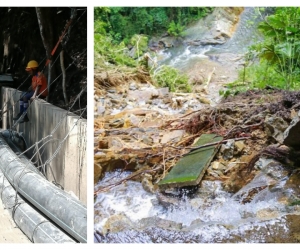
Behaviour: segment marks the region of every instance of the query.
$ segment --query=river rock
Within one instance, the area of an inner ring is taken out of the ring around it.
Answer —
[[[138,84],[135,82],[131,82],[129,85],[129,90],[134,90],[138,89]]]
[[[103,235],[107,234],[108,232],[110,233],[114,233],[126,230],[129,230],[134,228],[134,225],[128,217],[124,214],[114,214],[108,218],[101,230]]]
[[[263,172],[267,175],[274,179],[275,180],[279,181],[287,177],[289,173],[280,163],[274,160],[270,162],[265,166],[263,168]]]
[[[164,219],[154,216],[153,217],[145,218],[138,221],[139,229],[151,228],[152,227],[156,228],[171,229],[175,229],[180,230],[182,227],[182,223],[176,223],[176,222]]]
[[[277,211],[275,211],[271,209],[265,209],[267,208],[259,210],[258,210],[256,214],[257,218],[260,218],[262,220],[267,220],[274,219],[279,217],[279,212]]]
[[[161,140],[161,144],[165,144],[171,141],[176,142],[180,141],[185,132],[185,130],[173,130],[173,131],[166,133],[164,133],[162,138]]]
[[[210,167],[208,168],[211,168],[213,170],[219,170],[224,171],[228,168],[222,163],[217,161],[213,161],[215,162],[212,162]]]
[[[155,194],[158,188],[156,184],[155,186],[152,182],[152,175],[146,173],[146,174],[143,175],[142,180],[141,182],[144,189],[146,191],[150,193],[151,193]]]
[[[275,139],[277,142],[282,143],[284,139],[283,132],[288,128],[288,124],[280,117],[272,116],[267,116],[265,119],[264,123],[265,125],[265,132],[266,130],[267,135]]]
[[[98,182],[101,177],[102,173],[102,168],[100,164],[94,164],[94,184]]]
[[[228,140],[226,144],[222,144],[220,151],[220,153],[221,153],[224,160],[228,160],[233,158],[234,149],[235,141],[233,139],[229,139],[231,140]]]
[[[290,190],[293,195],[294,195],[294,200],[296,197],[299,201],[300,199],[300,173],[299,171],[295,171],[297,172],[292,173],[290,177],[287,181],[284,188],[286,190]]]
[[[180,37],[164,36],[165,37],[161,37],[159,41],[160,46],[165,48],[169,48],[176,47],[183,44],[183,39]]]
[[[110,121],[109,126],[113,128],[120,128],[124,126],[124,119],[116,118],[118,119],[114,119]]]
[[[290,124],[290,126],[284,131],[283,136],[283,143],[288,146],[296,147],[300,146],[300,136],[299,138],[300,132],[300,112],[297,113],[299,114],[295,117],[294,118]]]
[[[106,109],[105,108],[105,107],[100,104],[98,104],[97,107],[97,115],[103,115]]]
[[[110,137],[106,138],[108,139],[108,148],[112,149],[110,150],[114,150],[116,151],[120,150],[124,147],[124,143],[120,138],[116,137]]]
[[[128,100],[135,100],[138,102],[142,102],[146,103],[151,99],[156,98],[160,97],[159,98],[165,97],[169,93],[169,89],[167,88],[162,88],[158,89],[152,88],[144,88],[140,90],[129,90],[128,93],[128,97],[127,95]]]
[[[136,127],[137,127],[140,122],[140,119],[136,116],[133,114],[129,114],[129,115],[127,114],[124,119],[124,123],[123,127],[126,128],[133,127],[131,126]]]
[[[172,197],[167,195],[165,195],[161,193],[157,193],[156,196],[156,197],[158,201],[162,206],[167,208],[171,206],[174,207],[179,207],[180,202],[179,198]]]
[[[237,155],[243,153],[244,150],[246,146],[244,142],[242,141],[235,141],[234,146],[234,155]]]

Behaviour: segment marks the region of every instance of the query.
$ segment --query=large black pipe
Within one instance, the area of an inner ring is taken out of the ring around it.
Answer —
[[[3,130],[2,129],[1,134],[9,146],[19,159],[22,162],[26,165],[26,167],[40,175],[43,176],[41,173],[27,157],[23,154],[22,153],[25,149],[24,147],[23,151],[20,147],[21,145],[19,144],[26,144],[26,141],[22,142],[23,138],[20,137],[19,133],[15,132],[17,131],[7,130]]]
[[[85,206],[78,200],[66,192],[60,189],[50,182],[45,179],[41,176],[33,171],[27,168],[25,164],[19,160],[7,144],[0,133],[0,168],[7,179],[16,190],[21,195],[38,210],[48,217],[48,218],[65,231],[80,242],[87,243],[87,211]]]

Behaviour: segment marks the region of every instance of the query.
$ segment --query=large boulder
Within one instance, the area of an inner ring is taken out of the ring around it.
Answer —
[[[283,137],[283,143],[288,146],[295,147],[299,147],[300,145],[300,113],[299,111],[297,116],[295,116],[290,125],[284,132]]]

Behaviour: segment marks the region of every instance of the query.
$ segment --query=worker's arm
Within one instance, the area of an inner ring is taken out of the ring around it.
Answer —
[[[34,100],[37,94],[37,92],[38,94],[41,87],[42,86],[38,85],[35,90],[34,94],[33,95],[30,99],[32,102]]]

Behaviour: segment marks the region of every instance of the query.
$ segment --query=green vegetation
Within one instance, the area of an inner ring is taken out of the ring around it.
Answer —
[[[134,55],[131,56],[135,59],[139,58],[143,53],[145,53],[148,49],[148,38],[147,36],[139,35],[136,34],[131,38],[129,43],[132,48],[133,46],[134,50]]]
[[[132,58],[128,56],[125,52],[128,52],[128,48],[122,43],[114,45],[112,45],[112,39],[111,37],[99,34],[94,34],[95,41],[94,44],[94,51],[95,51],[94,55],[95,67],[106,67],[104,66],[108,64],[121,65],[125,65],[130,67],[134,67],[137,66],[137,62]]]
[[[255,44],[249,48],[249,52],[246,56],[245,68],[240,72],[238,81],[235,82],[230,85],[228,90],[219,92],[220,94],[225,96],[234,94],[240,91],[256,88],[262,89],[268,86],[281,89],[292,90],[296,90],[300,88],[300,8],[296,7],[276,7],[272,15],[267,16],[265,20],[258,25],[258,30],[262,33],[264,40]]]
[[[300,205],[300,199],[295,199],[294,201],[290,202],[290,204],[288,205],[293,206]]]
[[[258,28],[266,39],[252,48],[259,53],[258,55],[260,59],[266,61],[277,72],[284,78],[284,89],[294,89],[299,88],[300,72],[299,68],[300,66],[300,31],[299,33],[300,25],[300,8],[296,7],[278,7],[274,14],[267,17],[265,21],[260,24]]]
[[[174,68],[165,66],[158,69],[153,68],[150,70],[147,66],[147,57],[144,56],[148,49],[148,41],[150,36],[162,34],[166,32],[170,35],[176,37],[183,35],[183,31],[185,26],[192,21],[203,17],[212,11],[213,8],[205,7],[110,7],[99,7],[94,9],[94,60],[96,68],[113,68],[125,66],[135,69],[140,68],[144,70],[148,70],[153,80],[158,86],[169,87],[170,91],[180,91],[191,92],[191,87],[188,83],[188,77],[182,74]]]
[[[204,17],[214,9],[210,7],[137,7],[97,7],[94,11],[94,16],[95,28],[100,26],[113,38],[113,42],[120,43],[118,42],[124,41],[126,45],[135,34],[144,34],[148,36],[152,36],[161,34],[167,31],[172,35],[177,36],[182,34],[183,27],[193,21]]]
[[[155,81],[159,86],[164,87],[169,87],[169,90],[172,92],[180,91],[185,92],[191,92],[192,89],[188,82],[188,76],[184,74],[182,74],[176,69],[169,66],[164,65],[159,69],[157,73],[152,73],[152,76]]]
[[[173,21],[169,24],[168,33],[168,34],[172,35],[170,36],[178,37],[183,35],[184,26],[181,26],[178,22],[177,24]]]

